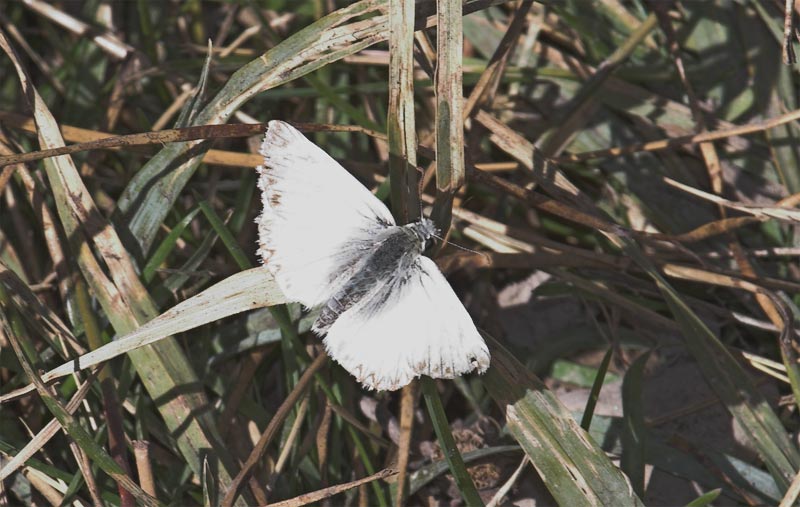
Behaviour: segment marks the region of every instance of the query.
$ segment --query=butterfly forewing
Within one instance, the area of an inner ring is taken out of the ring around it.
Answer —
[[[261,148],[265,164],[258,169],[264,209],[259,219],[259,253],[286,296],[309,307],[325,303],[345,280],[360,258],[374,246],[374,237],[381,231],[394,224],[391,214],[385,206],[332,158],[288,124],[278,121],[271,121]]]

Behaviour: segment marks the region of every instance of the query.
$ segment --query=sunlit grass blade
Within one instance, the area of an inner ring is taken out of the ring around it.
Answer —
[[[416,135],[414,92],[414,0],[389,0],[389,42],[390,46],[389,81],[397,84],[389,87],[389,103],[387,115],[387,131],[389,146],[389,171],[390,175],[393,213],[398,223],[405,223],[419,217],[419,205],[417,185],[418,176],[417,172]]]
[[[505,414],[508,429],[530,458],[549,491],[560,505],[643,505],[639,497],[634,493],[628,480],[619,469],[615,467],[604,453],[549,390],[494,339],[485,334],[492,354],[492,365],[484,376],[484,381],[491,396]]]
[[[419,218],[421,212],[418,191],[417,154],[414,90],[414,21],[415,0],[389,0],[389,82],[397,84],[389,87],[389,101],[387,115],[387,133],[389,148],[389,179],[391,193],[392,213],[397,223],[404,224]],[[408,490],[407,477],[412,442],[413,416],[417,386],[416,382],[403,388],[401,405],[400,426],[401,431],[397,461],[398,475],[396,483],[392,484],[394,505],[401,507],[405,504]]]
[[[462,0],[437,0],[437,64],[435,76],[436,101],[435,124],[436,150],[436,199],[432,213],[432,219],[445,237],[450,228],[454,193],[465,183],[463,109],[463,90],[462,75],[463,41]]]

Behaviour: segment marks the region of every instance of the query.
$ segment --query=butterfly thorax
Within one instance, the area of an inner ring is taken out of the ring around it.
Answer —
[[[363,301],[369,300],[371,305],[378,307],[385,303],[385,298],[405,282],[404,276],[426,248],[427,241],[436,234],[436,228],[431,220],[424,218],[422,220],[403,226],[391,226],[383,239],[376,243],[371,252],[366,256],[354,273],[334,295],[327,301],[312,328],[318,335],[324,335],[342,313]]]

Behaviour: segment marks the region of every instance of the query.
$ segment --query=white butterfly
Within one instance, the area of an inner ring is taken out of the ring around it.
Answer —
[[[452,378],[476,369],[482,373],[488,368],[490,360],[488,348],[464,307],[432,260],[421,255],[427,243],[436,232],[433,222],[426,218],[406,226],[397,226],[388,209],[338,163],[289,124],[279,121],[270,121],[261,149],[265,162],[257,168],[264,209],[257,221],[259,230],[259,255],[288,299],[310,307],[323,306],[312,330],[322,337],[329,355],[369,389],[396,390],[422,374],[437,378]]]

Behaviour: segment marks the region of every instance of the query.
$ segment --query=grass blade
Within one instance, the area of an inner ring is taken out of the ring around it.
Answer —
[[[704,507],[712,504],[720,495],[722,491],[719,487],[702,495],[687,504],[686,503],[686,507]]]
[[[581,421],[581,426],[585,431],[589,430],[597,401],[604,382],[613,353],[614,348],[609,348],[606,352],[602,360],[588,397],[587,402]]]
[[[531,373],[494,339],[484,333],[492,354],[492,365],[483,378],[489,392],[506,416],[508,429],[527,454],[549,491],[560,505],[643,505],[639,497],[634,493],[628,480],[612,463],[551,392]]]
[[[462,457],[457,447],[444,411],[434,379],[423,376],[420,381],[431,421],[439,442],[457,486],[467,506],[483,506],[484,504],[467,471]]]
[[[645,366],[651,354],[647,353],[638,358],[629,368],[624,378],[622,390],[624,419],[625,423],[623,434],[623,452],[621,460],[621,467],[630,480],[635,491],[640,497],[644,496],[645,485],[646,441],[646,431],[642,395],[642,385]]]
[[[151,282],[158,268],[165,260],[176,244],[178,239],[182,234],[200,210],[199,208],[193,210],[177,223],[170,232],[164,239],[158,247],[145,265],[142,273],[142,277],[146,283]]]
[[[211,224],[214,230],[220,238],[241,270],[249,270],[252,266],[247,257],[228,228],[222,220],[210,206],[207,201],[200,201],[199,207]]]
[[[389,0],[389,43],[390,47],[389,78],[389,104],[387,116],[387,129],[389,148],[389,166],[391,186],[392,208],[396,221],[401,224],[407,223],[417,218],[420,212],[417,185],[418,175],[417,171],[416,136],[414,105],[414,10],[415,4],[414,0]]]
[[[437,63],[435,76],[436,102],[435,134],[436,140],[436,185],[437,193],[432,214],[433,219],[443,236],[447,236],[451,221],[453,196],[457,190],[463,186],[465,179],[464,150],[462,62],[463,54],[462,0],[437,0]]]

